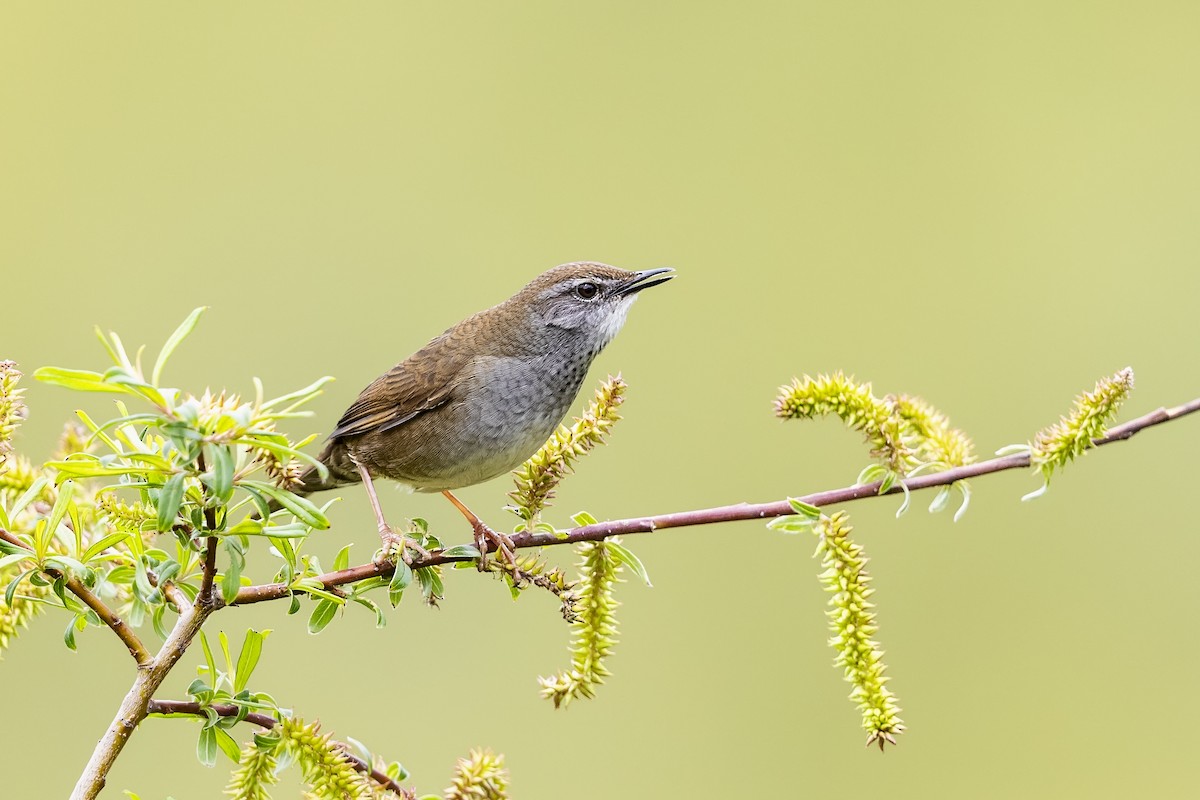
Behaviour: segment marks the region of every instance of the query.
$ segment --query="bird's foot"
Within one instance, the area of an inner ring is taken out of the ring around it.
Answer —
[[[488,550],[488,543],[494,544],[497,552],[515,569],[517,565],[514,554],[515,546],[511,537],[506,534],[494,530],[481,521],[477,520],[472,524],[475,545],[482,556],[477,565],[480,571],[486,571],[486,561]]]
[[[429,551],[423,548],[415,538],[397,532],[387,525],[380,527],[379,533],[383,546],[375,553],[374,563],[381,566],[388,563],[394,563],[398,556],[405,564],[410,566],[413,562],[413,552],[422,557],[426,557],[430,555]]]

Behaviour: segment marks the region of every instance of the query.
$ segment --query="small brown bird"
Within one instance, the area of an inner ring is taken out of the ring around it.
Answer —
[[[470,520],[480,552],[486,554],[488,540],[511,561],[511,539],[489,528],[450,492],[455,489],[476,484],[510,471],[530,457],[551,435],[573,403],[593,359],[619,331],[638,292],[673,278],[670,267],[633,272],[594,262],[564,264],[543,273],[507,301],[462,320],[367,386],[340,419],[318,458],[329,470],[324,480],[312,466],[302,474],[299,495],[364,482],[386,547],[398,543],[404,559],[415,543],[395,534],[385,520],[373,484],[373,478],[390,478],[421,492],[441,492]]]

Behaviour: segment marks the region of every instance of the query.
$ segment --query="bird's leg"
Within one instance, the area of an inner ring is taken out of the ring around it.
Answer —
[[[367,469],[355,459],[355,465],[361,477],[377,520],[379,533],[383,546],[375,563],[387,560],[389,553],[394,551],[398,553],[405,563],[411,565],[412,559],[409,549],[413,549],[423,556],[428,556],[429,552],[420,546],[418,542],[412,538],[395,532],[386,521],[374,487],[372,478]]]
[[[470,523],[474,532],[475,544],[481,555],[479,566],[483,569],[488,549],[486,544],[489,540],[496,546],[497,550],[511,566],[516,567],[516,560],[513,552],[514,544],[511,538],[507,535],[494,530],[488,526],[463,503],[446,489],[442,494],[465,516]]]

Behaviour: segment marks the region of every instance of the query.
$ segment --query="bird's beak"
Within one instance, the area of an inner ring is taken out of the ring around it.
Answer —
[[[674,277],[674,270],[668,267],[637,271],[633,277],[618,288],[615,293],[619,296],[625,296],[632,295],[645,289],[665,282]]]

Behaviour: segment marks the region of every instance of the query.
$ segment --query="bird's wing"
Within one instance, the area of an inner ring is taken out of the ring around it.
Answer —
[[[444,334],[372,382],[346,411],[329,437],[331,440],[390,430],[451,401],[457,376],[471,361],[470,355],[461,348],[448,345],[448,336]]]

